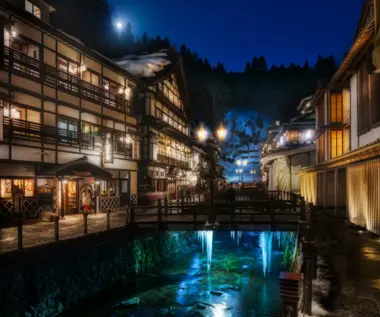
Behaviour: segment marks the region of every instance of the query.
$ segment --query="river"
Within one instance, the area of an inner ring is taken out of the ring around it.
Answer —
[[[119,317],[126,316],[135,317],[156,316],[211,317],[280,316],[281,301],[279,291],[279,281],[278,276],[281,271],[288,271],[295,256],[296,234],[284,232],[253,232],[201,231],[193,234],[194,247],[184,251],[181,255],[163,263],[150,272],[129,283],[86,302],[65,314],[65,316],[92,316],[96,317],[107,316]],[[171,233],[175,235],[180,233]]]

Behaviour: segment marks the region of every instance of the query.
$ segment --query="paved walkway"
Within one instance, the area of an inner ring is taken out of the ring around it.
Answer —
[[[51,222],[34,222],[23,226],[22,235],[23,233],[23,247],[31,247],[55,241],[55,224]],[[84,235],[84,220],[82,214],[77,214],[75,215],[69,215],[59,221],[59,239],[62,240],[79,237]],[[7,252],[15,250],[18,248],[18,231],[17,227],[11,227],[9,228],[2,229],[0,244],[0,252]],[[88,233],[93,233],[107,230],[107,216],[104,212],[97,214],[88,215]],[[110,223],[111,228],[121,227],[126,225],[126,211],[114,211],[116,212],[111,212]]]
[[[332,313],[328,316],[353,317],[380,317],[380,239],[366,232],[361,231],[349,225],[348,221],[332,219],[322,212],[320,216],[312,221],[312,229],[316,236],[319,255],[318,268],[318,278],[314,284],[314,297],[328,312]]]

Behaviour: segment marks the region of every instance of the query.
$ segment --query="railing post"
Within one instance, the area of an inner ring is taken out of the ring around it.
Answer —
[[[171,200],[170,203],[170,214],[173,214],[173,205]]]
[[[107,212],[107,230],[110,230],[111,226],[111,221],[110,217],[111,213],[111,209],[108,209]]]
[[[18,228],[17,226],[18,230],[17,232],[18,234],[18,249],[22,249],[23,247],[23,219],[22,214],[20,214],[20,218],[18,224]]]
[[[275,211],[274,204],[274,200],[271,198],[269,202],[269,208],[270,214],[271,224],[274,225]]]
[[[88,233],[88,213],[86,212],[83,213],[84,227],[84,234],[87,235]]]
[[[164,213],[167,214],[168,214],[168,199],[166,195],[164,198]]]
[[[304,259],[305,266],[304,264],[304,269],[303,290],[303,296],[302,309],[302,313],[309,315],[311,315],[312,305],[312,280],[311,263],[310,258],[308,258]]]
[[[56,216],[58,217],[55,217],[55,241],[59,241],[59,215]]]
[[[181,197],[181,214],[183,212],[185,205],[185,198],[183,194]]]
[[[130,223],[134,223],[135,219],[135,209],[133,203],[130,207]]]
[[[127,206],[126,207],[126,224],[125,222],[126,226],[127,226],[129,222],[129,208],[131,207]]]
[[[161,200],[158,200],[158,224],[160,228],[162,224],[162,205]]]
[[[306,206],[305,202],[304,197],[301,197],[300,212],[301,221],[306,221]]]
[[[282,312],[281,316],[292,317],[298,317],[298,304],[300,297],[300,286],[301,278],[300,274],[296,273],[284,272],[280,272],[280,292],[282,300],[283,305],[282,306]]]

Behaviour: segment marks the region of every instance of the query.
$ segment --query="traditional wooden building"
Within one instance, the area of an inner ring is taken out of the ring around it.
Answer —
[[[380,1],[365,1],[353,45],[325,90],[320,91],[315,101],[317,110],[317,165],[305,170],[301,173],[302,181],[302,193],[308,201],[316,205],[333,210],[337,214],[345,215],[354,223],[380,235],[380,211],[379,207],[380,185],[379,179],[380,173],[380,145],[379,141],[380,133],[380,64],[379,33]]]
[[[261,170],[263,181],[267,186],[269,190],[276,190],[300,193],[300,177],[296,174],[303,168],[315,164],[315,146],[314,142],[315,128],[315,112],[312,106],[313,96],[303,99],[298,107],[300,115],[289,122],[281,124],[277,121],[275,126],[268,128],[267,135],[267,140],[263,143],[261,157]]]
[[[115,208],[128,202],[137,192],[137,176],[140,140],[137,136],[137,121],[131,116],[132,103],[136,82],[135,77],[108,59],[85,46],[80,40],[52,27],[49,23],[50,14],[55,10],[43,0],[10,0],[0,3],[0,202],[0,208],[3,215],[15,212],[15,196],[21,195],[23,205],[28,212],[35,213],[41,207],[38,201],[40,196],[51,202],[55,211],[58,206],[62,213],[79,212],[83,205],[82,196],[91,195],[91,209],[96,210]]]
[[[137,57],[137,61],[122,59],[117,62],[127,69],[135,70],[140,77],[139,98],[136,110],[141,140],[141,159],[139,167],[139,185],[143,191],[154,192],[161,197],[167,194],[170,199],[175,199],[180,197],[181,190],[193,188],[200,183],[201,168],[205,168],[207,164],[207,157],[204,147],[195,140],[190,110],[190,106],[187,89],[182,58],[175,52],[168,50],[160,53]],[[153,63],[157,63],[157,67],[150,71],[146,71]],[[140,66],[138,62],[144,60],[148,61],[145,66],[143,61]]]

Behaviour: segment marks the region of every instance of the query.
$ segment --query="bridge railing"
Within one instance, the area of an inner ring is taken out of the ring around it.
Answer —
[[[213,208],[210,203],[202,202],[194,202],[187,200],[183,197],[179,202],[170,202],[166,199],[162,201],[158,201],[156,205],[146,206],[130,205],[129,216],[129,223],[147,223],[161,225],[167,223],[193,223],[194,225],[205,224],[211,217],[211,213],[219,223],[229,224],[242,223],[246,224],[253,223],[268,223],[273,225],[277,223],[289,222],[297,222],[305,220],[306,207],[304,200],[297,201],[297,200],[288,201],[282,200],[268,199],[245,201],[218,201],[213,204]],[[214,212],[212,214],[212,207]]]

